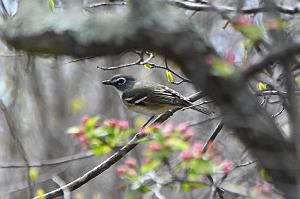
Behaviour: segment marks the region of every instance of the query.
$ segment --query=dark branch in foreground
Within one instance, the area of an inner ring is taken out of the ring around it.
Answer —
[[[168,2],[172,5],[182,8],[190,10],[208,12],[220,11],[225,12],[236,12],[237,10],[236,8],[228,6],[220,6],[222,5],[215,6],[217,5],[213,6],[207,4],[203,4],[185,1],[179,0],[169,0]],[[281,6],[277,5],[276,8],[280,13],[292,15],[300,13],[300,10],[298,6],[294,7],[286,6]],[[240,8],[239,13],[246,14],[254,14],[262,12],[269,12],[268,8],[262,5],[262,6],[251,8],[241,9]]]

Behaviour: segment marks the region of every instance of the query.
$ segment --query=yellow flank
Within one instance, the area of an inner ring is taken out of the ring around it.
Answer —
[[[139,113],[146,115],[154,115],[161,114],[171,109],[172,108],[174,108],[175,107],[167,104],[166,104],[151,106],[146,106],[136,105],[130,104],[125,101],[124,102],[128,109],[133,111]]]

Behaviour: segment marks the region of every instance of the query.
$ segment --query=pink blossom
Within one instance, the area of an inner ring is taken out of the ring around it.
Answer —
[[[125,164],[129,166],[130,167],[135,167],[137,164],[137,160],[135,158],[131,157],[130,157],[125,160]]]
[[[202,154],[203,146],[204,148],[204,143],[202,141],[198,141],[194,143],[192,147],[192,149],[194,153],[195,158],[200,158]]]
[[[170,122],[165,125],[163,130],[165,131],[163,132],[168,131],[173,131],[174,130],[174,126],[173,123]]]
[[[136,170],[132,168],[128,168],[127,173],[128,175],[132,176],[137,175],[137,174]]]
[[[228,174],[233,168],[233,162],[230,160],[223,160],[220,165],[220,166],[225,174]]]
[[[162,128],[162,124],[157,122],[151,125],[151,127],[155,129],[161,129]]]
[[[165,131],[164,133],[163,131],[163,136],[168,139],[169,138],[173,137],[172,136],[172,131]]]
[[[129,125],[128,121],[122,120],[118,121],[117,122],[117,126],[122,127],[120,128],[126,129],[130,126]]]
[[[278,20],[274,19],[270,19],[266,20],[266,25],[268,29],[273,30],[278,29],[279,28],[279,24]]]
[[[248,26],[253,24],[253,21],[251,17],[249,16],[244,15],[240,15],[236,17],[235,20],[234,20],[237,25],[244,26]]]
[[[151,159],[149,157],[145,157],[143,160],[143,164],[147,164],[151,162]]]
[[[189,160],[191,160],[193,158],[193,154],[191,150],[189,149],[182,151],[180,155],[181,158],[186,161]]]
[[[90,118],[90,116],[89,115],[85,115],[81,118],[81,122],[79,122],[83,125],[87,124],[86,123]]]
[[[90,145],[89,146],[89,142],[86,136],[84,134],[78,137],[79,141],[84,148],[89,149]]]
[[[236,58],[234,53],[231,51],[229,52],[228,52],[225,58],[227,62],[228,61],[230,64],[234,64],[235,60],[235,58]]]
[[[105,125],[114,127],[115,126],[119,123],[118,122],[116,119],[107,119],[109,120],[105,120],[104,123]]]
[[[271,195],[272,193],[272,188],[270,184],[263,182],[257,181],[255,187],[255,188],[257,192],[257,194],[262,195]]]
[[[217,155],[217,153],[218,155],[220,151],[218,146],[214,143],[213,142],[209,142],[208,145],[208,149],[206,153],[208,156],[208,157],[212,157],[211,158]]]
[[[184,134],[184,138],[187,140],[189,140],[193,138],[195,134],[192,130],[187,130]]]
[[[116,167],[116,171],[118,175],[122,175],[126,173],[128,168],[126,165],[120,165]]]
[[[186,132],[188,129],[188,125],[185,123],[180,123],[177,127],[176,129],[181,132]]]
[[[161,146],[157,143],[156,142],[152,142],[148,144],[148,146],[149,150],[154,151],[160,151],[161,150]]]

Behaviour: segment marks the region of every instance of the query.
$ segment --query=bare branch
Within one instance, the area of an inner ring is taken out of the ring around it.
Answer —
[[[186,9],[191,10],[197,11],[212,12],[218,11],[227,12],[237,12],[236,8],[228,6],[223,6],[219,5],[217,6],[213,6],[206,4],[201,4],[187,1],[177,0],[169,0],[168,3],[175,6]],[[294,7],[284,6],[280,5],[282,6],[277,5],[276,8],[280,13],[288,14],[292,15],[300,13],[300,10],[298,6]],[[261,6],[257,7],[244,9],[240,9],[238,13],[247,14],[254,14],[262,12],[269,12],[269,10],[264,6]]]
[[[81,153],[74,155],[64,157],[50,160],[46,160],[37,162],[28,162],[28,165],[20,164],[5,164],[7,165],[2,164],[1,163],[0,168],[5,169],[9,169],[29,167],[41,167],[50,166],[54,166],[71,162],[84,159],[90,158],[94,156],[95,155],[91,152],[83,152],[85,153]]]

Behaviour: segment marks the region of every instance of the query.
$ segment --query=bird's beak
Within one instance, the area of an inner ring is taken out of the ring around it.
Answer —
[[[101,82],[103,83],[101,84],[108,85],[112,85],[112,82],[110,80],[106,80]]]

